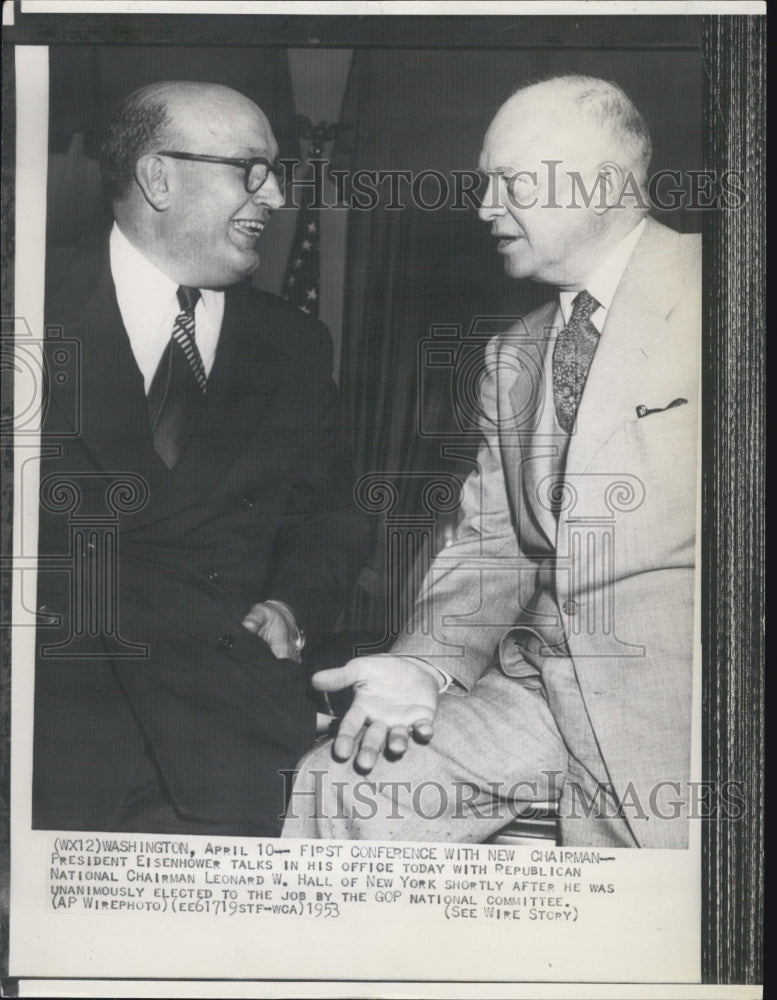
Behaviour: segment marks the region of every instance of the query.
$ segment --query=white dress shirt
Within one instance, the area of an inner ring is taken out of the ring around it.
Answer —
[[[176,296],[178,285],[164,274],[131,243],[114,222],[109,241],[110,266],[120,312],[133,354],[144,379],[145,391],[149,391],[154,375],[171,336],[175,319],[181,310]],[[218,343],[224,311],[224,293],[203,288],[195,309],[195,339],[207,376],[212,368]]]
[[[559,292],[559,299],[564,325],[568,325],[571,318],[574,300],[580,290],[585,289],[601,304],[591,315],[591,320],[598,331],[602,333],[607,314],[624,271],[635,248],[645,228],[646,220],[644,217],[633,230],[613,248],[605,258],[587,277],[578,290],[563,290]]]

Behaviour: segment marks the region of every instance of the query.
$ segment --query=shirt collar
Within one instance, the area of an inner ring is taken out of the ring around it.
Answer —
[[[582,285],[601,305],[590,317],[601,333],[607,311],[610,307],[619,283],[634,250],[646,226],[646,221],[644,217],[630,233],[616,245],[604,259],[586,278]],[[559,292],[560,305],[564,322],[568,324],[571,318],[574,300],[580,290],[564,290]]]
[[[147,392],[161,356],[169,340],[175,319],[180,310],[176,293],[179,286],[163,273],[134,246],[114,222],[109,241],[110,266],[120,313],[137,364],[143,375]],[[196,341],[206,373],[210,374],[219,340],[224,308],[224,292],[201,288],[201,295],[196,307]]]
[[[178,285],[161,271],[136,248],[121,231],[118,224],[114,223],[109,240],[111,269],[120,304],[123,298],[137,319],[143,316],[158,320],[159,313],[168,309],[176,295]]]
[[[170,308],[178,309],[177,294],[178,285],[160,270],[131,243],[115,221],[110,234],[109,247],[111,271],[122,315],[126,323],[125,309],[136,321],[131,325],[147,327],[158,323],[160,315],[165,315]],[[218,307],[223,303],[224,293],[213,289],[201,289],[199,302],[205,310],[218,314]]]

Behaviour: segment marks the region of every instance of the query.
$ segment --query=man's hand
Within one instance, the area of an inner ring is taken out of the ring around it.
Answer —
[[[433,735],[433,722],[436,712],[440,686],[432,668],[426,669],[410,656],[375,655],[352,659],[342,667],[319,672],[313,675],[312,683],[319,691],[332,692],[353,686],[355,700],[341,721],[333,749],[334,756],[342,761],[350,758],[358,741],[359,749],[354,764],[360,771],[370,772],[385,746],[393,756],[401,756],[407,751],[410,731],[418,742],[428,743]]]
[[[271,604],[262,603],[254,605],[243,620],[242,624],[246,629],[262,638],[269,646],[274,655],[280,659],[286,659],[299,660],[299,654],[296,643],[299,632],[291,626],[280,610]]]

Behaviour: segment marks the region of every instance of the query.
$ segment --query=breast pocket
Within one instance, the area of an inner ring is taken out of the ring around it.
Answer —
[[[623,520],[623,529],[642,550],[649,563],[662,565],[692,562],[695,542],[699,464],[698,410],[687,403],[629,422],[624,428],[623,439],[624,455],[643,483],[645,499],[639,510]]]

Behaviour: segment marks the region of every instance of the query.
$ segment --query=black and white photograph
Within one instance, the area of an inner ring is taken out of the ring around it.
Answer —
[[[651,983],[677,997],[761,996],[763,749],[762,495],[765,7],[748,4],[143,4],[21,3],[4,5],[3,285],[3,529],[5,790],[4,993],[21,996],[396,996],[532,995],[539,985],[598,983],[614,998]]]

